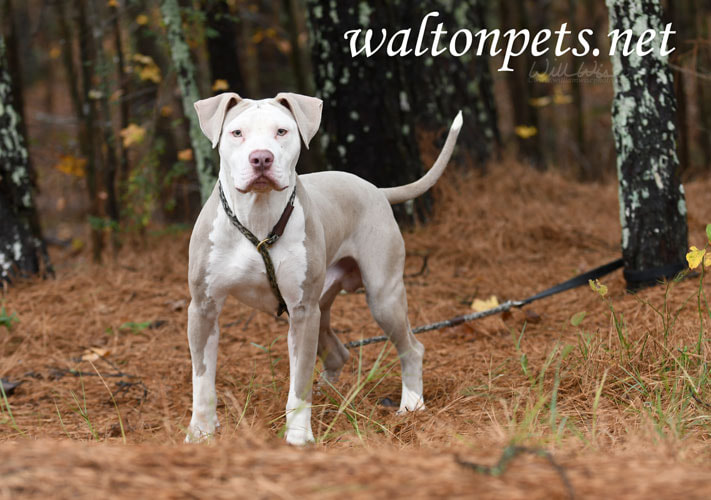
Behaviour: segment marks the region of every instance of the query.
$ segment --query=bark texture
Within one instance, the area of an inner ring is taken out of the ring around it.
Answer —
[[[424,171],[417,144],[412,100],[406,80],[406,70],[401,58],[388,57],[383,50],[370,57],[351,57],[348,45],[343,38],[344,31],[358,27],[373,28],[377,34],[383,28],[391,29],[401,1],[361,0],[353,2],[336,2],[329,0],[307,0],[309,30],[311,35],[313,67],[318,96],[324,101],[322,128],[320,137],[328,168],[354,173],[380,187],[389,187],[409,183],[420,177]],[[400,222],[411,222],[416,219],[424,220],[430,211],[430,197],[424,196],[410,203],[392,207]],[[438,125],[446,128],[448,121]]]
[[[634,54],[627,57],[618,52],[613,59],[615,95],[612,112],[613,130],[617,152],[622,247],[628,286],[632,289],[656,283],[658,279],[671,277],[683,268],[688,238],[684,190],[679,178],[679,161],[676,150],[676,104],[673,79],[666,57],[662,57],[657,44],[657,50],[643,58]],[[658,0],[607,0],[611,29],[632,30],[634,44],[646,29],[662,30],[662,9]]]
[[[468,125],[462,129],[458,143],[479,166],[484,165],[498,148],[500,141],[492,78],[487,57],[475,57],[473,50],[457,58],[448,51],[436,57],[429,52],[419,57],[412,54],[404,59],[408,88],[412,98],[413,109],[418,126],[430,131],[442,131],[441,142],[446,138],[447,131],[442,129],[443,125],[449,123],[459,111],[463,112],[464,120]],[[485,4],[483,0],[471,0],[467,2],[453,2],[449,0],[427,0],[416,2],[395,2],[399,19],[397,26],[403,28],[420,26],[421,21],[427,14],[435,11],[439,13],[439,17],[430,18],[427,24],[428,32],[433,30],[442,22],[449,33],[441,40],[441,47],[449,46],[453,34],[460,29],[466,28],[474,32],[486,28]],[[460,39],[460,50],[464,42]]]
[[[189,121],[189,135],[196,163],[202,201],[205,202],[213,190],[217,177],[217,170],[209,143],[202,133],[199,124],[198,118],[193,107],[193,103],[200,99],[199,93],[195,76],[195,66],[191,58],[190,51],[184,36],[179,6],[176,0],[161,0],[161,12],[166,26],[168,42],[170,46],[173,65],[177,74],[182,100],[184,114]]]
[[[47,271],[51,272],[47,255],[40,233],[37,215],[33,199],[29,160],[25,139],[21,131],[21,119],[15,107],[12,92],[12,83],[5,54],[5,42],[0,34],[0,281],[9,281],[17,275],[24,276],[41,273],[43,262]]]

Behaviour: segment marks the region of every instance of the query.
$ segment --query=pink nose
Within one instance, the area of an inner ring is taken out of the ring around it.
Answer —
[[[274,161],[274,155],[270,151],[266,150],[254,150],[249,156],[249,161],[255,170],[259,170],[261,171],[268,170],[272,165]]]

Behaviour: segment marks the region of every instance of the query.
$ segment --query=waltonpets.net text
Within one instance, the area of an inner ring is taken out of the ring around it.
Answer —
[[[527,29],[502,31],[498,29],[492,30],[483,29],[475,33],[468,29],[461,29],[453,33],[449,39],[449,43],[443,45],[443,40],[449,35],[442,22],[429,32],[428,23],[441,15],[436,10],[423,17],[415,39],[413,35],[413,28],[401,29],[391,34],[384,27],[377,38],[373,29],[355,29],[345,32],[344,37],[350,44],[351,57],[363,56],[370,57],[384,49],[390,57],[403,57],[413,54],[418,57],[430,53],[434,58],[448,51],[457,58],[474,51],[477,57],[487,53],[493,57],[498,56],[503,52],[503,62],[498,71],[514,71],[510,66],[511,59],[519,56],[530,50],[534,57],[541,57],[551,50],[550,46],[555,38],[555,57],[562,57],[570,52],[577,57],[584,57],[591,53],[595,57],[600,56],[600,49],[590,47],[595,33],[590,29],[584,29],[574,35],[565,22],[555,31],[548,29],[542,30],[534,35]],[[670,38],[675,32],[671,24],[667,24],[663,31],[649,29],[638,32],[633,29],[615,30],[609,33],[610,45],[609,55],[614,56],[619,49],[624,56],[636,55],[642,57],[657,51],[665,58],[676,49],[668,47]]]

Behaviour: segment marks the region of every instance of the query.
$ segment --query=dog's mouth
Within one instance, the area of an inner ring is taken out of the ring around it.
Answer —
[[[245,194],[249,192],[265,193],[273,190],[276,191],[284,191],[288,186],[279,187],[278,183],[266,175],[262,174],[252,179],[244,189],[236,188],[239,192]]]

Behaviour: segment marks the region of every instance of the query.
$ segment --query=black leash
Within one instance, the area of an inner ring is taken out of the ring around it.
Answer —
[[[268,279],[273,292],[279,304],[277,314],[279,317],[284,311],[289,315],[288,309],[280,291],[276,277],[274,267],[269,253],[269,249],[282,235],[288,221],[294,208],[294,203],[296,190],[295,187],[284,210],[279,220],[266,238],[260,241],[252,232],[242,225],[228,204],[220,182],[218,180],[219,193],[223,209],[231,221],[244,236],[254,245],[264,261]]]
[[[432,324],[420,326],[412,329],[413,335],[455,326],[504,312],[514,308],[520,308],[533,302],[556,294],[588,284],[590,280],[598,279],[624,266],[624,259],[619,259],[614,261],[559,284],[521,301],[508,301],[494,308],[484,311],[459,316]],[[349,342],[344,345],[348,348],[354,348],[389,340],[388,336],[379,336],[361,340]]]

